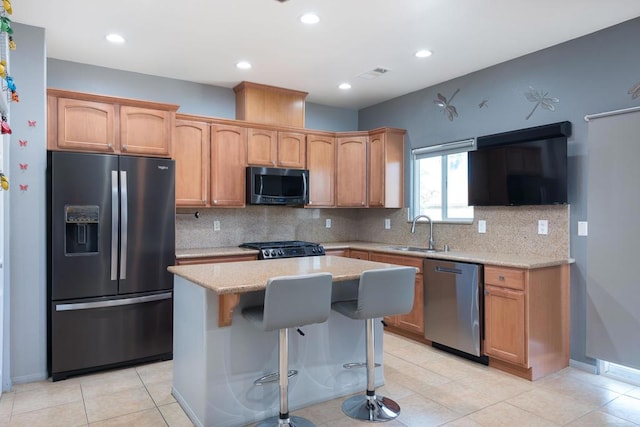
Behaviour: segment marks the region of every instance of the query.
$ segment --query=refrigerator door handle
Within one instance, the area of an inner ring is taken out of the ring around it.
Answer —
[[[120,273],[120,279],[126,279],[127,261],[127,251],[128,213],[128,203],[127,180],[127,171],[120,171],[120,175],[121,215],[121,230]]]
[[[172,292],[167,292],[163,293],[139,297],[102,301],[82,303],[56,304],[55,308],[56,312],[63,311],[70,311],[88,309],[122,306],[169,299],[172,297]]]
[[[111,251],[111,280],[117,280],[118,256],[118,238],[119,216],[118,186],[118,176],[117,171],[113,170],[111,172]]]

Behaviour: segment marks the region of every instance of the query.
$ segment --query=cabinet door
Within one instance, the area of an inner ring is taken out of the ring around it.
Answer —
[[[158,110],[147,108],[128,106],[120,106],[120,151],[124,154],[143,155],[163,157],[171,157],[171,149],[173,121],[174,113],[169,111]]]
[[[423,277],[423,258],[411,257],[378,253],[371,253],[369,259],[372,261],[416,267],[418,269],[415,280],[414,303],[412,310],[409,313],[385,317],[385,321],[390,325],[411,333],[419,335],[422,339],[424,336],[424,299],[423,294],[424,290]]]
[[[337,206],[342,207],[365,207],[367,204],[367,169],[366,165],[367,153],[367,136],[357,136],[355,137],[344,137],[338,138],[337,157],[337,178],[336,186]]]
[[[56,149],[112,153],[118,150],[115,138],[114,124],[115,116],[115,106],[111,104],[64,98],[57,98],[57,123],[49,123],[49,127],[57,125],[57,132],[50,132],[51,137],[55,135],[57,140],[50,148]],[[49,106],[51,110],[56,98],[50,97]]]
[[[370,255],[369,252],[360,250],[350,249],[349,252],[349,257],[351,258],[363,260],[369,260]]]
[[[368,188],[368,207],[384,207],[385,205],[385,145],[385,133],[371,134],[369,140],[369,165]]]
[[[485,285],[485,350],[486,354],[501,360],[525,367],[528,365],[526,347],[525,312],[525,292],[511,289]]]
[[[249,165],[256,166],[274,167],[276,164],[277,140],[277,131],[261,129],[248,129],[247,154],[247,161]]]
[[[332,137],[308,134],[307,137],[307,167],[309,170],[309,206],[328,207],[335,206],[335,182],[336,160],[336,140]]]
[[[306,158],[306,135],[302,133],[292,132],[278,132],[277,151],[277,166],[287,168],[305,168]]]
[[[210,201],[213,206],[228,206],[245,207],[246,155],[247,133],[246,128],[224,125],[211,125],[211,194]]]
[[[185,120],[176,120],[174,151],[174,156],[176,167],[176,206],[207,206],[207,201],[209,173],[209,145],[209,127],[207,123]]]
[[[397,316],[397,326],[405,330],[424,336],[424,294],[423,274],[416,274],[415,283],[414,304],[412,309],[409,313]]]

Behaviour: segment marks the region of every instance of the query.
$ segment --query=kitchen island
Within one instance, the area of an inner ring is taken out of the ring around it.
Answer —
[[[390,264],[329,256],[177,266],[169,267],[174,276],[174,373],[172,393],[196,426],[226,427],[243,426],[277,414],[278,410],[279,389],[277,381],[256,387],[253,380],[278,370],[278,331],[262,332],[242,317],[241,308],[262,303],[267,280],[272,277],[327,272],[332,273],[334,285],[332,296],[333,301],[356,298],[359,276],[366,270],[395,267]],[[306,406],[364,390],[366,383],[366,369],[344,369],[342,364],[365,361],[365,333],[364,322],[354,321],[332,311],[327,322],[303,327],[304,336],[294,333],[290,333],[289,368],[297,370],[299,374],[289,379],[289,405],[292,411]],[[375,361],[382,363],[382,325],[377,322],[375,329]],[[384,383],[382,367],[378,367],[375,374],[377,386]]]

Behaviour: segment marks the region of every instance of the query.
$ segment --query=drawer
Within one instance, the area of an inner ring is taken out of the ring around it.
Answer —
[[[484,266],[484,278],[485,284],[514,289],[524,290],[524,278],[525,270],[514,268],[488,266]]]
[[[372,261],[392,264],[408,266],[414,267],[418,268],[418,274],[423,273],[423,264],[424,258],[416,257],[393,255],[372,252],[369,259]]]

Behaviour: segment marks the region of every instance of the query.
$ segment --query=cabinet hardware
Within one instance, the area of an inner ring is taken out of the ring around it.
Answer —
[[[498,278],[500,281],[504,281],[505,279],[505,277],[501,275],[499,275]]]

